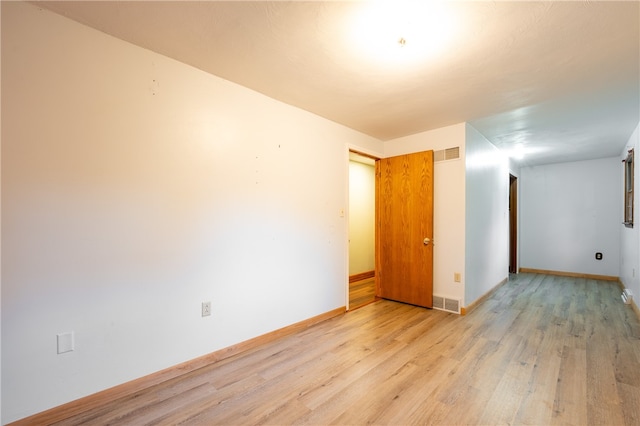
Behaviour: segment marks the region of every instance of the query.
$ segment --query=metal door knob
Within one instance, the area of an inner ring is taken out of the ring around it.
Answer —
[[[425,246],[429,244],[431,240],[428,238],[424,238],[423,243]]]

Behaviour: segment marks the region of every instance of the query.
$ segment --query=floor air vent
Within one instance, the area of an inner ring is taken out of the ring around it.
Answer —
[[[441,161],[457,159],[460,157],[460,151],[459,147],[452,147],[454,148],[449,148],[441,150],[434,151],[434,162]]]
[[[433,297],[433,308],[439,310],[460,314],[460,301],[456,299],[453,299],[435,295]]]

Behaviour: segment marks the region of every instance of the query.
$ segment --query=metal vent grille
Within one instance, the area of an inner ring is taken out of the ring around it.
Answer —
[[[444,310],[459,313],[459,302],[458,300],[450,299],[445,299]]]
[[[433,298],[433,308],[439,310],[460,314],[460,300],[448,298],[440,296],[434,295]]]
[[[435,296],[434,294],[433,299],[433,307],[436,309],[443,309],[444,307],[444,298],[439,296]]]
[[[460,147],[453,147],[442,150],[434,151],[434,162],[457,159],[460,158]]]
[[[459,147],[452,147],[454,148],[449,148],[445,149],[445,160],[456,159],[458,159],[460,154],[459,149]]]

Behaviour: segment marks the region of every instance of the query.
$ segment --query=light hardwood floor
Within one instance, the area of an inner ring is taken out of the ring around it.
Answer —
[[[376,300],[375,289],[375,278],[374,277],[349,283],[349,309],[356,309],[373,302]]]
[[[104,406],[71,418],[61,424],[388,424],[598,424],[640,425],[640,323],[630,307],[622,303],[617,283],[522,273],[512,279],[465,317],[387,301],[378,301],[300,332],[119,400],[105,401]]]

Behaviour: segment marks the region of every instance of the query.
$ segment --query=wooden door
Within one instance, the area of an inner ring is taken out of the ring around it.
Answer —
[[[510,174],[509,197],[509,273],[517,273],[517,178]]]
[[[383,298],[425,307],[432,307],[433,295],[433,230],[433,151],[417,153],[382,159],[376,163],[376,282],[377,296]]]

